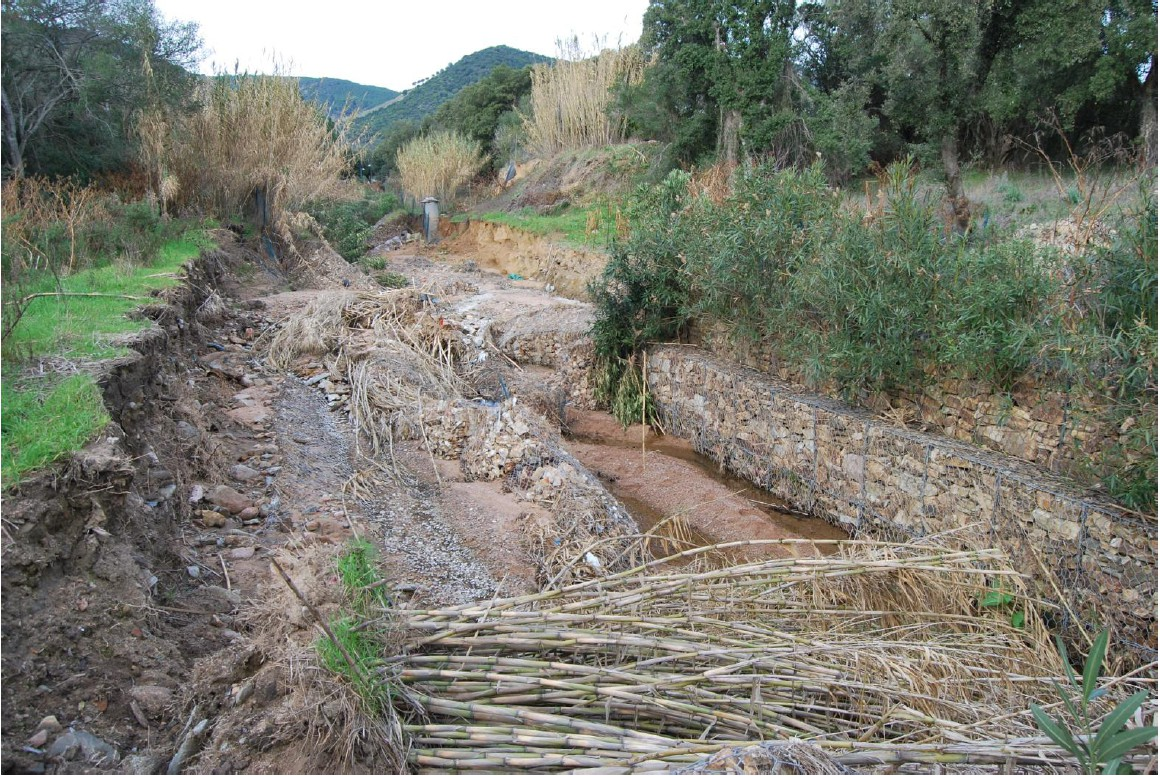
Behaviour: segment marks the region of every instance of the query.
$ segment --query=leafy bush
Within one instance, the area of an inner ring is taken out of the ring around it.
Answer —
[[[322,227],[326,239],[341,256],[349,261],[356,261],[366,253],[367,243],[371,236],[373,226],[386,214],[398,208],[398,199],[391,193],[366,192],[361,200],[328,200],[309,203],[306,211],[317,220]]]
[[[846,182],[865,171],[869,163],[877,129],[877,122],[863,110],[869,99],[869,86],[850,82],[828,94],[819,92],[814,96],[818,106],[807,119],[807,124],[813,136],[813,146],[821,156],[831,180],[840,183]]]
[[[1133,749],[1151,742],[1158,735],[1155,726],[1127,728],[1127,723],[1148,698],[1148,691],[1139,691],[1116,706],[1096,729],[1092,705],[1107,689],[1096,687],[1108,642],[1109,634],[1105,628],[1096,638],[1086,659],[1081,680],[1075,675],[1062,640],[1057,636],[1057,645],[1069,685],[1067,690],[1057,683],[1055,685],[1070,719],[1052,718],[1037,703],[1030,706],[1038,727],[1055,743],[1076,757],[1082,772],[1111,774],[1135,772],[1133,768],[1121,765],[1121,759]]]
[[[601,368],[600,399],[614,407],[623,423],[640,417],[634,394],[623,385],[640,349],[648,342],[674,339],[694,320],[720,322],[736,340],[764,342],[817,383],[833,385],[855,402],[872,392],[918,387],[937,377],[951,375],[986,380],[1001,393],[1029,375],[1056,388],[1109,398],[1093,412],[1096,423],[1124,429],[1119,443],[1087,457],[1086,464],[1126,506],[1143,510],[1154,507],[1156,488],[1156,210],[1154,190],[1145,192],[1142,211],[1126,215],[1113,244],[1076,263],[1079,277],[1066,294],[1031,241],[987,235],[985,239],[946,232],[934,203],[923,198],[909,164],[894,164],[881,176],[886,205],[879,214],[866,218],[846,207],[818,164],[804,171],[761,168],[737,174],[733,193],[720,204],[690,193],[689,176],[675,171],[660,185],[637,193],[629,240],[617,246],[602,278],[590,291],[599,311],[593,330]]]

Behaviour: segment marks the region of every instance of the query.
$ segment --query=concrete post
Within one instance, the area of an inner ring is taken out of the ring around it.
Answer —
[[[434,243],[438,241],[439,200],[433,197],[429,197],[422,200],[423,212],[424,237],[427,243]]]

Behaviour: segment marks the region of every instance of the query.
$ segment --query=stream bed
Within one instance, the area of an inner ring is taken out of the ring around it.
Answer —
[[[676,515],[680,544],[700,545],[761,539],[848,540],[847,532],[821,519],[795,513],[764,490],[720,468],[714,461],[695,451],[687,440],[646,431],[638,424],[625,429],[611,415],[596,410],[569,411],[565,444],[570,453],[592,471],[629,511],[644,532]],[[837,545],[828,541],[815,545],[789,545],[746,548],[741,557],[835,552]]]

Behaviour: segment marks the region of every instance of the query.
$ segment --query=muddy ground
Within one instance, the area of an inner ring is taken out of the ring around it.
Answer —
[[[348,421],[345,389],[323,358],[299,360],[290,371],[273,371],[264,360],[264,346],[283,322],[330,289],[372,289],[377,285],[318,244],[276,265],[224,232],[220,248],[191,270],[189,283],[148,309],[157,325],[132,345],[137,354],[113,366],[101,380],[114,423],[79,456],[3,495],[3,773],[315,772],[392,771],[399,767],[380,746],[382,733],[358,713],[351,691],[315,661],[318,617],[329,618],[342,599],[333,559],[350,536],[363,536],[380,548],[393,598],[399,606],[455,603],[534,591],[543,577],[526,527],[550,523],[548,509],[513,492],[510,481],[473,477],[459,461],[440,458],[418,439],[399,444],[389,460],[370,458]],[[540,410],[548,434],[648,524],[679,513],[696,541],[797,537],[841,538],[833,528],[792,516],[779,516],[760,494],[716,474],[681,442],[647,437],[643,459],[638,428],[626,431],[588,406],[582,380],[557,374],[572,363],[556,344],[536,350],[528,342],[580,343],[592,314],[586,305],[548,293],[542,283],[479,270],[472,256],[433,251],[389,256],[389,270],[407,275],[417,287],[460,290],[429,301],[454,319],[491,332],[505,367],[497,383],[476,385],[483,402],[521,396]]]

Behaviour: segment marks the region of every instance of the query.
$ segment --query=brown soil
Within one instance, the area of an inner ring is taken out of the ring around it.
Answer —
[[[333,411],[309,376],[325,376],[328,364],[302,359],[290,374],[268,371],[261,360],[263,337],[325,289],[374,285],[320,244],[277,266],[223,232],[221,250],[199,262],[186,286],[153,312],[158,325],[133,345],[138,354],[111,367],[101,381],[114,422],[86,451],[3,495],[3,772],[165,772],[183,741],[192,745],[181,771],[269,773],[398,770],[382,730],[364,716],[350,687],[317,664],[315,649],[320,625],[306,600],[326,621],[335,616],[344,597],[333,562],[348,538],[357,534],[380,547],[392,598],[398,606],[441,605],[534,591],[538,572],[520,529],[547,516],[543,508],[519,499],[501,482],[469,482],[458,463],[433,459],[422,443],[401,444],[387,465],[363,458],[344,413]],[[646,512],[668,515],[684,509],[703,536],[715,540],[817,535],[791,522],[773,522],[751,499],[697,463],[684,443],[654,438],[642,472],[638,429],[618,438],[605,419],[571,410],[572,451]],[[474,289],[440,301],[457,315],[486,321],[497,341],[518,334],[530,341],[542,333],[581,337],[591,316],[588,306],[544,292],[540,283],[480,271],[478,255],[391,256],[390,268],[423,285]],[[539,354],[504,387],[536,404],[552,375],[552,355]],[[297,592],[283,581],[278,566],[285,570]]]
[[[607,413],[593,410],[569,412],[568,424],[571,441],[567,447],[585,466],[597,473],[615,495],[627,505],[643,528],[679,514],[700,539],[711,544],[752,540],[840,540],[850,538],[842,530],[822,520],[798,515],[749,483],[719,470],[710,460],[698,454],[686,440],[656,434],[638,424],[625,428]],[[823,543],[815,546],[796,544],[750,548],[744,557],[833,551],[833,545]]]

